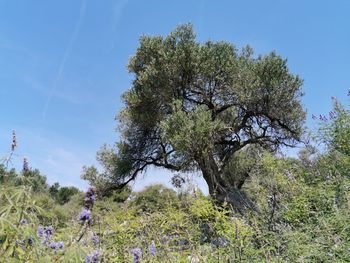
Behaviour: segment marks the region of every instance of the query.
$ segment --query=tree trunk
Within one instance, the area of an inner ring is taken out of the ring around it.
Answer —
[[[253,202],[248,198],[244,192],[237,188],[228,188],[223,191],[215,193],[211,196],[216,200],[221,203],[225,202],[229,204],[234,211],[243,214],[248,211],[256,211],[256,208]]]
[[[236,187],[238,186],[229,185],[223,178],[214,159],[210,156],[201,159],[197,161],[202,172],[204,178],[208,186],[210,196],[216,201],[220,203],[228,203],[232,208],[235,211],[242,214],[249,210],[256,210],[254,203],[249,199],[242,190]]]

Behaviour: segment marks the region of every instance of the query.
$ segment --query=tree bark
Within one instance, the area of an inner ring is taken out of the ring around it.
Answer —
[[[202,172],[203,177],[206,182],[208,186],[210,196],[216,201],[221,204],[225,202],[229,204],[235,212],[243,214],[247,211],[252,210],[256,210],[254,203],[249,199],[243,191],[236,186],[230,185],[224,179],[213,157],[209,155],[208,157],[199,159],[197,162]]]

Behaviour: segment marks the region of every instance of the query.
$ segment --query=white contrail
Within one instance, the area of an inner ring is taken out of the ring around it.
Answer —
[[[59,81],[61,77],[67,60],[74,44],[79,31],[82,24],[84,15],[86,10],[86,2],[87,1],[83,0],[81,4],[80,10],[79,17],[72,34],[69,42],[66,48],[60,64],[59,67],[56,77],[54,80],[52,87],[48,96],[46,100],[42,114],[43,120],[47,119],[46,118],[47,111],[51,100],[57,88],[58,81]]]
[[[122,13],[126,5],[128,4],[129,0],[119,0],[121,1],[117,1],[114,7],[114,15],[112,23],[112,29],[113,33],[114,33],[122,16]]]
[[[123,15],[123,11],[128,4],[129,2],[129,0],[120,0],[115,2],[114,10],[112,20],[112,29],[113,39],[114,37],[115,37],[117,28],[121,19]],[[117,40],[115,39],[112,40],[112,46],[107,50],[107,54],[109,53],[115,48]]]

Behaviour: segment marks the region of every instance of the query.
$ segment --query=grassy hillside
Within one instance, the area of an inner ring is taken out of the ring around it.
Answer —
[[[281,157],[266,151],[260,151],[258,157],[253,160],[243,152],[232,165],[239,171],[249,170],[249,178],[242,188],[247,197],[254,205],[254,209],[238,214],[227,203],[217,204],[197,190],[187,187],[189,183],[179,177],[178,192],[160,185],[149,186],[142,192],[134,193],[128,188],[107,194],[98,187],[90,187],[85,194],[73,187],[47,186],[45,178],[36,170],[30,170],[26,162],[21,173],[0,166],[0,246],[0,262],[193,262],[350,262],[350,196],[349,113],[338,105],[336,109],[336,117],[322,123],[315,139],[325,143],[325,149],[322,153],[310,146],[301,150],[298,158]]]

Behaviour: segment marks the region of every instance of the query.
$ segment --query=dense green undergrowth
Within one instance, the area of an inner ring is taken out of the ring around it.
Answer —
[[[350,158],[348,149],[349,141],[349,112],[336,105],[336,117],[330,121],[322,124],[317,136],[327,144],[324,152],[319,152],[312,147],[307,147],[300,151],[298,158],[282,157],[263,151],[254,162],[239,162],[249,164],[249,177],[242,189],[255,205],[256,210],[240,214],[234,213],[227,204],[217,204],[197,190],[193,191],[183,187],[177,192],[160,185],[150,186],[141,192],[133,193],[129,189],[109,194],[99,192],[99,188],[91,188],[85,193],[72,189],[60,190],[60,186],[49,187],[39,172],[25,168],[21,174],[1,166],[0,173],[1,184],[0,192],[0,262],[7,262],[270,262],[350,262]]]
[[[243,216],[234,214],[225,206],[215,206],[212,201],[199,192],[178,194],[172,190],[159,185],[151,186],[139,193],[132,194],[130,198],[123,203],[117,203],[111,198],[97,199],[93,207],[90,220],[79,220],[79,215],[84,204],[84,196],[80,193],[72,197],[70,201],[63,205],[56,202],[45,192],[32,192],[29,181],[19,186],[2,185],[1,191],[0,232],[2,262],[82,262],[93,252],[99,249],[99,261],[104,262],[133,262],[133,249],[138,248],[142,250],[141,262],[347,262],[350,255],[349,175],[350,169],[349,157],[333,152],[305,162],[299,160],[278,158],[266,153],[246,186],[246,190],[257,205],[257,211]],[[46,243],[38,236],[37,229],[41,227],[53,226],[54,233]],[[65,244],[60,250],[50,243],[61,241]],[[149,250],[153,243],[155,247],[154,256]],[[93,240],[94,236],[98,237],[99,243],[94,245]]]

